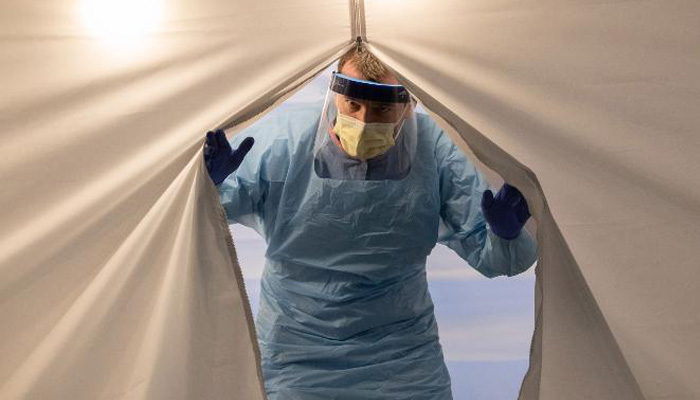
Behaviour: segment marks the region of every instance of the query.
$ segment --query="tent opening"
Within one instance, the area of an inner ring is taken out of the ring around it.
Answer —
[[[443,354],[450,374],[454,399],[516,399],[524,376],[528,369],[530,345],[534,328],[534,293],[535,281],[534,266],[525,272],[513,277],[486,278],[470,266],[452,250],[442,245],[436,245],[427,261],[427,274],[430,294],[433,300]],[[254,317],[259,311],[260,284],[265,262],[266,243],[254,230],[239,224],[232,224],[230,228],[234,241]],[[333,64],[277,107],[237,134],[245,136],[248,129],[253,129],[275,115],[311,107],[322,107],[332,73],[337,67]],[[495,192],[503,182],[499,176],[479,162],[463,143],[459,145],[490,182]],[[429,114],[419,104],[415,110],[420,113]],[[532,230],[535,224],[531,219],[527,227]]]

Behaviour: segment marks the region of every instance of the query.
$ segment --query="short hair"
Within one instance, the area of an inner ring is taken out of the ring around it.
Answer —
[[[350,61],[367,80],[377,82],[378,82],[389,74],[389,71],[378,58],[371,53],[363,46],[354,46],[353,48],[340,57],[338,64],[338,71],[340,72],[345,64]]]

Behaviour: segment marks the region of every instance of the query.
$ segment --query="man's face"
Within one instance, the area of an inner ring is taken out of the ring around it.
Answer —
[[[351,98],[340,94],[336,94],[336,105],[340,113],[349,116],[367,123],[373,123],[377,122],[384,123],[397,123],[406,109],[406,104],[396,103],[383,103]],[[339,72],[350,77],[364,80],[367,78],[361,74],[351,62],[347,62]],[[400,84],[397,78],[391,74],[387,74],[378,82],[388,84]]]

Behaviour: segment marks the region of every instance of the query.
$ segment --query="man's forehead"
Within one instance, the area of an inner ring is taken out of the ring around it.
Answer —
[[[366,78],[356,67],[352,61],[347,61],[343,66],[341,71],[339,72],[350,77],[360,79],[366,80]],[[392,84],[400,84],[397,78],[391,73],[387,73],[382,79],[380,79],[379,83]]]

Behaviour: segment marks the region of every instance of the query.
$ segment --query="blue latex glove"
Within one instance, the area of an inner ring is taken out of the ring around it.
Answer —
[[[516,238],[530,216],[527,202],[520,192],[516,188],[505,183],[495,196],[495,198],[491,190],[486,190],[483,194],[481,206],[487,221],[493,233],[502,238],[510,240]]]
[[[206,142],[204,146],[204,159],[209,174],[214,183],[218,186],[232,173],[239,167],[245,156],[252,147],[255,140],[251,137],[246,138],[234,152],[231,146],[227,139],[223,130],[217,130],[216,132],[210,131],[206,133]]]

